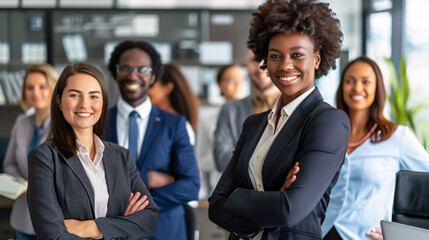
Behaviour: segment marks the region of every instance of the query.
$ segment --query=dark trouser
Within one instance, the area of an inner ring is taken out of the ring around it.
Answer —
[[[333,226],[328,233],[327,233],[323,239],[324,240],[342,240],[341,236],[339,234],[334,226]]]
[[[187,204],[185,204],[183,205],[185,213],[185,217],[187,236],[188,240],[194,240],[194,236],[196,227],[196,220],[195,211],[192,207]]]

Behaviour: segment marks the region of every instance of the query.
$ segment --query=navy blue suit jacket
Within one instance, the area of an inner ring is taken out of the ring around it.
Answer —
[[[266,127],[269,111],[259,114],[250,116],[243,125],[243,130],[237,144],[232,158],[224,172],[209,200],[209,218],[214,222],[229,231],[235,233],[230,235],[230,239],[238,239],[238,236],[248,236],[264,229],[263,239],[275,240],[280,239],[308,240],[321,239],[321,226],[329,200],[329,194],[338,177],[340,168],[344,160],[348,140],[350,132],[350,123],[346,114],[324,102],[318,90],[316,88],[296,109],[281,130],[271,147],[264,161],[262,173],[264,192],[255,191],[249,176],[248,163],[259,140]],[[300,162],[300,170],[294,183],[284,192],[279,191],[295,162]]]
[[[38,239],[83,239],[68,232],[64,224],[64,219],[94,220],[102,233],[105,239],[139,239],[153,235],[157,228],[159,213],[153,200],[150,195],[148,190],[139,177],[139,173],[132,161],[129,151],[113,143],[104,142],[105,147],[103,155],[103,160],[105,175],[109,196],[107,213],[105,217],[95,219],[94,210],[94,191],[80,160],[77,155],[68,159],[59,152],[57,148],[53,148],[49,142],[42,144],[30,152],[28,156],[29,172],[29,182],[27,195],[30,213],[34,228]],[[139,192],[148,197],[149,205],[143,210],[127,216],[123,216],[128,203],[130,192]]]
[[[199,177],[199,172],[193,148],[190,144],[188,134],[186,128],[186,120],[183,116],[167,112],[156,107],[152,106],[148,125],[141,148],[140,156],[136,164],[143,182],[148,186],[147,171],[157,171],[172,175],[174,178],[174,182],[164,187],[149,189],[152,196],[157,205],[160,212],[160,220],[158,230],[153,239],[160,239],[164,240],[173,239],[186,239],[186,231],[184,219],[184,211],[182,205],[190,201],[198,199],[198,193],[200,184]],[[115,106],[109,110],[105,140],[117,143],[117,107]],[[120,129],[120,131],[126,131],[126,129]]]

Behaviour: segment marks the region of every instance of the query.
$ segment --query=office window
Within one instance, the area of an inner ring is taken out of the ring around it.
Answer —
[[[371,6],[374,11],[380,11],[387,10],[392,8],[392,0],[372,0],[371,5],[373,6]]]
[[[367,55],[372,58],[376,60],[383,60],[383,58],[391,58],[391,50],[392,30],[390,26],[392,25],[392,17],[390,12],[381,12],[379,13],[374,13],[369,16],[369,23],[370,27],[367,42]]]
[[[414,105],[423,102],[427,102],[427,96],[429,96],[429,88],[427,87],[429,72],[429,26],[426,21],[427,17],[427,9],[429,9],[429,1],[425,0],[406,0],[405,21],[405,41],[404,52],[408,62],[407,71],[411,87],[410,105]],[[418,117],[418,121],[424,121],[429,119],[429,107],[425,107]]]

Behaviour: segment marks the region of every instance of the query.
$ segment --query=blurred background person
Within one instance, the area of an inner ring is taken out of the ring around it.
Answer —
[[[221,96],[223,96],[226,102],[229,101],[243,98],[245,93],[245,73],[242,67],[238,65],[230,64],[232,65],[227,65],[220,68],[216,78],[218,86],[219,87]]]
[[[259,113],[271,109],[273,105],[280,93],[267,74],[267,71],[259,69],[263,62],[255,62],[253,53],[248,50],[247,69],[251,84],[251,95],[242,99],[228,102],[223,105],[218,116],[214,138],[213,154],[218,171],[223,172],[232,156],[232,153],[238,140],[242,125],[245,119],[252,114]]]
[[[180,70],[178,66],[174,64],[164,64],[164,72],[161,78],[153,84],[153,85],[149,90],[149,96],[152,104],[160,108],[169,112],[179,114],[185,116],[187,123],[187,129],[191,144],[195,145],[195,132],[198,126],[199,112],[199,99],[193,92],[186,78]]]
[[[391,220],[394,194],[396,173],[400,170],[429,171],[429,156],[408,127],[395,124],[384,117],[383,112],[386,100],[386,94],[382,74],[377,64],[369,58],[362,56],[348,63],[342,72],[340,84],[336,96],[336,103],[338,108],[346,112],[351,122],[351,131],[345,161],[341,169],[337,184],[332,188],[331,197],[322,227],[323,234],[325,240],[336,239],[382,239],[379,224],[381,220]]]
[[[29,210],[38,239],[141,239],[155,234],[158,225],[159,213],[149,191],[141,179],[129,151],[113,143],[101,140],[106,122],[108,106],[108,92],[106,83],[102,74],[96,67],[85,63],[76,63],[66,67],[60,76],[57,84],[53,92],[54,97],[51,102],[51,123],[50,127],[49,140],[30,152],[28,157],[29,167],[29,184],[28,188]]]
[[[179,114],[185,116],[188,124],[186,126],[191,145],[195,145],[195,134],[198,124],[198,119],[199,101],[198,97],[194,94],[190,85],[178,66],[174,64],[164,64],[164,72],[161,78],[153,84],[153,85],[149,90],[149,96],[152,104],[160,108],[169,112]],[[193,208],[187,204],[184,204],[186,226],[187,230],[188,240],[194,239],[194,233],[196,225],[196,221],[195,212]]]
[[[19,115],[13,127],[9,144],[3,165],[4,172],[16,177],[28,180],[28,172],[27,153],[46,140],[49,131],[50,119],[50,105],[53,90],[58,79],[58,75],[52,66],[48,64],[37,64],[28,66],[24,77],[21,95],[21,105],[24,111],[34,108],[34,114],[30,115],[23,114]],[[14,203],[10,218],[10,223],[15,232],[15,237],[21,240],[32,239],[36,239],[35,233],[32,225],[29,213],[26,194],[22,194]]]
[[[207,199],[211,193],[217,182],[220,177],[220,172],[217,170],[213,154],[214,133],[216,128],[216,124],[220,110],[220,106],[211,106],[202,109],[201,120],[198,129],[195,150],[197,159],[201,173],[201,186],[199,196],[200,199]],[[220,90],[221,96],[224,97],[225,102],[226,102],[243,98],[246,88],[246,77],[245,72],[241,66],[234,64],[229,64],[221,67],[218,71],[216,78],[217,84]]]

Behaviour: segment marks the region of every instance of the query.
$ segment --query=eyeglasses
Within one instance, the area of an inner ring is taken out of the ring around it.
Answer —
[[[148,77],[152,73],[152,69],[151,67],[141,66],[132,67],[124,64],[117,64],[116,66],[116,70],[117,74],[121,74],[126,75],[130,74],[134,71],[135,71],[137,75]]]

